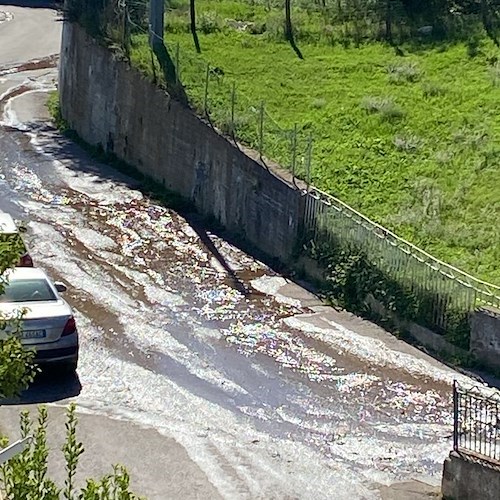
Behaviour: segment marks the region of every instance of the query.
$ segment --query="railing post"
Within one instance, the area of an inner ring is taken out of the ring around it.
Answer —
[[[311,183],[311,170],[312,150],[312,146],[313,138],[312,140],[312,135],[311,133],[309,134],[307,150],[306,167],[306,179],[307,189],[309,192],[309,188]]]
[[[262,101],[260,106],[259,113],[259,150],[260,158],[262,159],[263,152],[264,132],[264,102]]]
[[[458,452],[458,426],[459,410],[458,393],[458,389],[457,382],[458,381],[454,380],[453,385],[453,441],[453,450]]]
[[[236,97],[235,84],[234,80],[232,84],[231,99],[231,134],[234,141],[235,137],[235,120],[234,122],[235,116],[235,107]]]
[[[207,103],[208,99],[208,92],[209,78],[210,68],[209,64],[207,64],[206,71],[205,79],[204,98],[204,111],[205,115],[208,115]]]
[[[180,51],[179,42],[177,42],[175,56],[175,65],[176,81],[176,85],[179,85],[180,79]]]
[[[297,124],[295,123],[292,131],[291,146],[292,149],[291,164],[292,177],[295,178],[296,165],[297,147]]]

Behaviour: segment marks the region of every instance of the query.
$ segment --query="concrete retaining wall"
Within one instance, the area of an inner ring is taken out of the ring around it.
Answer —
[[[471,315],[471,329],[470,350],[472,354],[486,365],[495,370],[500,370],[500,311],[492,308],[482,308]]]
[[[78,25],[65,22],[63,29],[59,85],[63,116],[74,130],[88,143],[101,146],[171,190],[191,200],[204,216],[213,216],[232,232],[244,235],[247,240],[269,255],[287,262],[292,255],[298,232],[301,198],[300,192],[245,155],[187,109],[183,107],[125,63],[116,59],[111,52],[97,43]]]
[[[465,459],[453,451],[445,461],[442,480],[442,494],[444,500],[498,500],[500,497],[500,469],[487,466]]]

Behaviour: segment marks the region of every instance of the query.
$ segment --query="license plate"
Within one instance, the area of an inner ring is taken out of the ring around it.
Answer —
[[[45,338],[46,334],[46,330],[26,330],[22,332],[21,337],[21,338],[26,339],[34,339]]]

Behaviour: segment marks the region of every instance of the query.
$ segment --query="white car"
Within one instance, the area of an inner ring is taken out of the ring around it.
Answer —
[[[36,352],[36,362],[40,364],[59,364],[69,371],[75,371],[77,367],[79,346],[78,334],[74,317],[71,308],[67,302],[59,296],[59,292],[63,292],[67,289],[63,283],[53,283],[48,277],[45,272],[37,268],[17,268],[6,271],[0,278],[2,282],[7,279],[4,290],[0,295],[0,317],[12,317],[21,309],[27,309],[22,319],[20,336],[22,344],[27,348],[34,348]],[[0,330],[0,336],[5,338],[8,332]]]

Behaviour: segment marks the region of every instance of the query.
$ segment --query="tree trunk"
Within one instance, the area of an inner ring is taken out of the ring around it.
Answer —
[[[196,29],[196,19],[195,0],[190,0],[190,27],[195,47],[197,53],[201,53],[201,50],[199,41]]]
[[[300,59],[304,59],[302,54],[300,50],[297,46],[294,39],[292,22],[291,21],[291,0],[285,0],[285,37],[289,42],[292,48]]]

